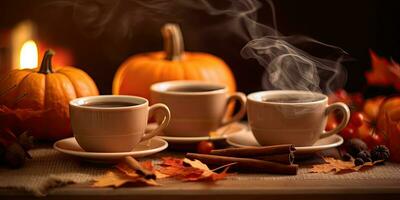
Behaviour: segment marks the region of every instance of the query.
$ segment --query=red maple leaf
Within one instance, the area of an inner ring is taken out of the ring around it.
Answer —
[[[35,110],[27,108],[22,108],[12,109],[4,105],[0,105],[0,129],[8,128],[13,129],[22,129],[24,124],[28,122],[36,119],[41,117],[45,112],[48,112],[45,110]]]
[[[393,61],[390,61],[385,58],[381,57],[378,56],[374,51],[370,50],[370,54],[371,60],[372,70],[365,73],[365,76],[369,85],[384,86],[393,86],[398,90],[400,91],[400,65]]]

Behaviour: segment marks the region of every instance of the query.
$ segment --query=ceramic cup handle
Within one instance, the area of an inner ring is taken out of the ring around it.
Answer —
[[[334,129],[329,131],[325,131],[321,134],[320,138],[324,138],[338,133],[346,127],[349,121],[350,117],[350,112],[349,108],[346,104],[339,102],[338,103],[334,103],[328,106],[325,111],[325,115],[327,115],[331,112],[335,110],[339,110],[342,114],[343,116],[342,120],[338,126]]]
[[[240,105],[240,107],[239,111],[230,118],[231,119],[224,120],[221,122],[221,126],[223,126],[239,120],[242,119],[246,112],[246,97],[243,93],[239,92],[235,92],[237,93],[232,94],[228,97],[225,109],[225,113],[228,112],[228,107],[231,101],[238,101]]]
[[[171,116],[169,108],[164,104],[160,103],[158,103],[151,106],[150,107],[148,112],[149,120],[157,111],[162,113],[163,116],[164,114],[164,118],[160,125],[155,129],[149,132],[144,134],[141,140],[142,141],[147,140],[159,134],[164,128],[168,126]]]

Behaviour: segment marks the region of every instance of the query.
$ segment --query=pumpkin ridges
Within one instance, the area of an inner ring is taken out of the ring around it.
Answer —
[[[43,74],[37,73],[30,73],[29,75],[25,76],[25,77],[19,84],[18,90],[17,92],[18,96],[20,96],[26,94],[26,96],[19,101],[15,106],[19,108],[23,108],[40,109],[44,109],[44,97],[45,77]]]
[[[173,61],[163,60],[162,58],[164,54],[163,52],[154,52],[135,55],[127,59],[118,70],[114,78],[113,87],[113,94],[125,94],[142,96],[149,99],[150,90],[145,88],[148,88],[153,83],[162,81],[187,79],[194,80],[210,80],[210,78],[202,75],[203,70],[213,74],[212,81],[227,85],[230,91],[235,91],[236,84],[228,81],[234,81],[233,75],[229,68],[221,59],[206,53],[199,53],[185,52],[185,58],[180,61]]]
[[[156,77],[152,80],[151,84],[153,84],[158,81],[155,80],[163,81],[172,80],[179,80],[179,78],[180,76],[178,67],[179,68],[180,62],[175,63],[171,63],[171,62],[166,61],[164,62],[158,62],[156,68],[154,68],[150,74],[151,76]],[[156,74],[153,72],[155,71],[159,72]]]
[[[5,95],[0,95],[0,103],[3,103],[7,106],[14,108],[20,108],[22,107],[34,109],[44,109],[43,114],[18,125],[20,129],[28,130],[36,139],[42,139],[53,140],[71,136],[69,117],[69,100],[76,98],[76,93],[80,90],[80,86],[76,86],[71,82],[76,81],[87,84],[88,90],[80,92],[84,96],[93,95],[97,95],[98,91],[94,82],[87,74],[80,70],[76,70],[76,73],[74,77],[75,69],[71,67],[59,68],[55,67],[53,73],[48,73],[51,70],[44,70],[46,73],[42,73],[38,73],[37,69],[13,70],[6,76],[10,76],[5,80],[1,80],[0,88],[9,88],[16,84],[15,88]],[[15,106],[12,106],[15,102],[17,97],[19,102]],[[66,74],[58,73],[59,69]],[[20,98],[25,93],[29,93],[21,98]],[[51,66],[49,61],[47,67]]]
[[[142,68],[139,68],[138,66],[139,71],[141,69],[147,69],[144,71],[145,77],[144,75],[144,80],[142,80],[143,85],[140,85],[140,82],[137,86],[139,89],[145,86],[149,88],[141,91],[141,95],[142,95],[145,97],[150,97],[150,86],[155,83],[155,79],[147,77],[157,77],[156,81],[162,79],[166,69],[168,69],[169,68],[164,65],[164,62],[155,62],[155,63],[151,60],[145,60],[147,61],[143,63]]]
[[[120,94],[120,90],[119,88],[121,87],[123,75],[127,73],[124,72],[126,71],[128,67],[127,66],[123,66],[119,68],[118,68],[116,73],[115,73],[112,85],[112,94],[118,95]]]
[[[70,129],[69,114],[69,101],[76,98],[75,91],[72,84],[67,77],[61,74],[56,73],[46,74],[45,99],[44,105],[46,109],[50,109],[47,115],[43,117],[43,121],[46,125],[43,132],[37,132],[39,138],[47,138],[51,136],[56,139],[67,137],[71,135]],[[46,123],[51,122],[53,123]]]
[[[184,62],[173,62],[175,63],[169,62],[162,62],[166,69],[167,67],[168,78],[158,77],[157,80],[161,80],[164,79],[165,81],[174,80],[184,80],[185,78],[185,69],[182,63]],[[154,81],[155,84],[158,81]]]
[[[23,95],[25,95],[19,91],[21,91],[21,83],[22,83],[33,73],[34,73],[33,71],[32,73],[28,73],[24,75],[23,76],[22,74],[23,78],[19,80],[20,81],[16,83],[17,85],[16,89],[13,91],[15,91],[14,95],[16,96],[9,96],[12,98],[14,98],[9,100],[11,100],[9,105],[13,108],[17,106],[16,104],[19,103],[16,100]]]
[[[147,85],[151,80],[148,79],[148,72],[152,69],[149,69],[148,65],[149,65],[149,60],[145,59],[135,59],[133,62],[135,67],[130,67],[132,66],[129,62],[122,66],[122,68],[126,68],[126,73],[120,75],[122,76],[117,78],[120,80],[122,86],[119,91],[121,94],[136,95],[141,96],[146,94],[144,91],[140,90],[134,90],[137,92],[132,93],[129,88],[139,88],[143,86],[141,85]],[[129,80],[129,84],[127,84],[128,79]],[[128,87],[122,87],[124,86],[130,86]],[[153,66],[153,64],[150,64],[151,65]]]
[[[138,54],[130,57],[124,62],[121,65],[114,77],[113,86],[113,94],[123,94],[138,95],[146,98],[150,98],[150,88],[151,84],[163,81],[178,80],[184,79],[191,80],[201,80],[221,83],[228,86],[230,91],[235,91],[236,87],[233,76],[228,66],[219,58],[206,53],[192,52],[184,52],[183,47],[183,40],[180,31],[179,26],[175,24],[167,24],[163,27],[162,32],[164,39],[164,52],[154,52]],[[230,76],[228,77],[221,77],[222,76]]]
[[[97,87],[94,81],[83,71],[79,69],[68,67],[62,67],[55,72],[61,74],[62,74],[68,78],[74,86],[75,90],[76,97],[81,97],[91,95],[98,95],[99,93],[97,89]],[[76,87],[77,88],[79,89],[77,91]]]
[[[0,98],[0,103],[10,107],[13,107],[16,99],[18,96],[18,90],[19,84],[26,76],[30,74],[31,73],[27,70],[22,70],[20,71],[16,70],[10,72],[8,77],[7,78],[2,80],[2,84],[0,86],[0,92],[7,90],[8,90],[5,95],[4,93]]]

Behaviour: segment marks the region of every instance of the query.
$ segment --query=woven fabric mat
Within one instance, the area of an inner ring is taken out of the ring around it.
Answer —
[[[85,183],[93,180],[103,175],[105,171],[112,167],[109,165],[102,165],[83,162],[73,157],[62,154],[50,148],[42,148],[29,151],[34,159],[28,161],[23,168],[13,170],[4,168],[0,168],[0,187],[18,189],[30,192],[37,196],[41,196],[46,195],[48,191],[52,188],[63,186],[72,183]],[[239,174],[227,177],[228,179],[241,181],[262,180],[317,180],[358,179],[399,179],[400,175],[400,164],[386,163],[385,165],[376,167],[361,173],[351,173],[338,175],[332,174],[318,174],[308,173],[309,168],[300,168],[298,175],[294,176],[288,176],[265,174]],[[167,152],[155,155],[155,157],[168,156],[172,154]]]

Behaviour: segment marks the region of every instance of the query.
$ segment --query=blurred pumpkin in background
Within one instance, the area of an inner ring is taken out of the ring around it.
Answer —
[[[385,136],[386,142],[390,151],[390,160],[396,162],[400,162],[400,96],[398,95],[396,96],[388,97],[381,103],[379,112],[377,116],[377,129],[382,132]]]
[[[119,68],[113,80],[113,94],[134,95],[141,96],[148,99],[150,98],[150,86],[155,83],[164,81],[177,80],[202,80],[226,85],[230,91],[236,91],[236,85],[234,77],[230,69],[223,60],[211,54],[196,52],[185,52],[184,48],[182,35],[178,24],[167,24],[161,29],[164,41],[164,51],[160,52],[152,52],[135,55],[127,59]]]
[[[67,137],[72,136],[69,117],[69,101],[75,98],[86,96],[96,95],[100,94],[93,80],[82,70],[72,67],[52,67],[52,61],[53,51],[47,50],[45,53],[40,67],[35,69],[12,70],[6,76],[1,79],[0,91],[8,94],[0,96],[0,103],[6,106],[14,109],[21,108],[29,108],[35,110],[45,110],[44,114],[33,121],[25,123],[21,126],[28,130],[30,134],[39,139],[50,140],[54,140]]]

